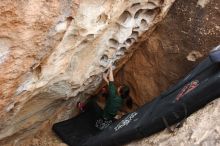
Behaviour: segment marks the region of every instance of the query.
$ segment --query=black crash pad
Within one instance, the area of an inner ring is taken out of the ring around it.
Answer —
[[[90,104],[86,107],[86,111],[81,114],[78,116],[68,120],[55,124],[54,123],[53,129],[58,136],[66,143],[73,146],[77,145],[78,146],[78,144],[83,142],[85,138],[86,139],[94,135],[95,135],[100,132],[100,130],[94,126],[96,122],[96,120],[100,118],[100,114],[98,113],[102,112],[101,108],[96,104]]]
[[[94,127],[96,119],[100,117],[96,113],[101,110],[98,106],[93,106],[88,110],[80,115],[69,120],[54,124],[53,129],[56,134],[66,143],[71,146],[115,146],[125,144],[133,140],[138,139],[149,136],[164,129],[169,125],[179,122],[211,101],[219,97],[220,95],[220,53],[219,49],[215,50],[216,51],[211,52],[208,58],[203,61],[191,72],[183,79],[174,86],[169,89],[151,102],[146,104],[138,109],[134,112],[128,114],[121,119],[113,123],[109,127],[102,131],[100,131]]]

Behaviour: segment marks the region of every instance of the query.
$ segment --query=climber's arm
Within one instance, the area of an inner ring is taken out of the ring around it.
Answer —
[[[109,70],[107,73],[103,73],[103,78],[108,85],[109,83],[109,81],[107,77],[109,72]]]
[[[112,66],[112,64],[109,68],[109,81],[112,82],[114,81],[113,71]]]

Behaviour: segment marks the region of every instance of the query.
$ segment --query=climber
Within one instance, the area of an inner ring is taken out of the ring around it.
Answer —
[[[106,103],[104,108],[103,113],[101,118],[97,120],[96,125],[96,127],[100,129],[100,130],[104,129],[112,123],[115,119],[114,119],[118,112],[122,109],[123,105],[123,104],[126,100],[126,106],[127,104],[128,108],[132,108],[132,100],[130,96],[129,95],[129,87],[125,85],[119,86],[117,89],[116,86],[114,84],[114,79],[112,65],[109,66],[108,72],[103,74],[103,78],[106,82],[108,86],[108,92],[106,100]]]
[[[106,88],[102,88],[101,93],[102,95],[107,96],[105,106],[100,119],[98,119],[95,126],[101,130],[105,129],[108,126],[115,120],[115,117],[120,110],[122,110],[122,108],[124,104],[125,103],[128,108],[131,109],[132,107],[132,103],[133,103],[131,98],[129,95],[129,91],[130,93],[129,87],[125,85],[119,86],[117,89],[114,83],[114,79],[112,66],[111,64],[107,72],[103,74],[103,78],[106,82],[108,86],[106,90]],[[77,106],[82,112],[85,106],[80,102],[78,102]],[[100,97],[97,94],[96,97],[91,100],[95,100]]]

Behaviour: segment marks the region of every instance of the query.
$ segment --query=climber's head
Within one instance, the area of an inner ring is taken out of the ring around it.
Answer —
[[[133,105],[133,101],[129,94],[130,92],[130,90],[128,86],[127,85],[123,85],[118,87],[118,92],[120,96],[124,99],[125,99],[126,104],[129,109],[132,109]]]
[[[128,86],[127,85],[123,85],[118,87],[118,92],[120,96],[124,99],[128,98],[129,96],[130,90]]]

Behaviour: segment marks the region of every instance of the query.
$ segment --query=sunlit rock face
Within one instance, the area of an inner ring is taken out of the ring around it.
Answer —
[[[74,108],[73,104],[77,101],[90,95],[96,90],[102,79],[101,75],[110,63],[114,63],[119,59],[123,60],[117,67],[122,66],[131,55],[134,50],[132,47],[142,34],[151,32],[157,23],[163,19],[172,4],[175,0],[98,0],[94,1],[88,0],[84,0],[80,1],[76,0],[50,1],[37,0],[23,1],[10,1],[5,0],[0,2],[0,96],[0,139],[2,144],[9,142],[18,142],[19,140],[11,140],[19,135],[23,135],[20,139],[39,129],[43,122],[47,121],[51,118],[58,120],[63,120],[74,113]],[[60,116],[55,117],[59,112]]]

